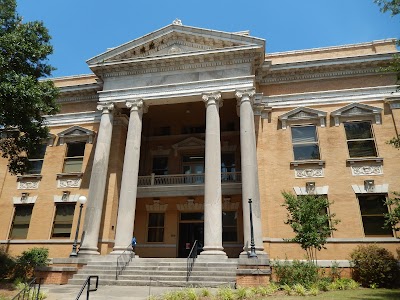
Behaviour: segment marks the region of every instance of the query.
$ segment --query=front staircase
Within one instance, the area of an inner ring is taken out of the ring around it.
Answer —
[[[237,259],[229,259],[213,262],[196,259],[194,266],[188,281],[186,281],[187,277],[187,258],[134,258],[116,280],[116,258],[107,260],[95,260],[89,261],[87,265],[82,268],[69,280],[68,284],[78,285],[82,285],[88,276],[93,275],[98,275],[100,284],[103,285],[145,286],[163,286],[186,287],[210,287],[227,286],[234,287],[236,280]]]

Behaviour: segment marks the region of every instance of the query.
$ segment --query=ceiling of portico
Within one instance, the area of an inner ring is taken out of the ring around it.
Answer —
[[[174,24],[172,24],[144,36],[111,49],[88,60],[87,62],[93,71],[103,67],[117,63],[123,64],[148,60],[161,59],[165,58],[170,59],[185,56],[191,56],[201,54],[205,54],[231,52],[247,50],[254,50],[263,57],[265,46],[265,41],[261,39],[249,36],[244,33],[233,33],[204,29]]]

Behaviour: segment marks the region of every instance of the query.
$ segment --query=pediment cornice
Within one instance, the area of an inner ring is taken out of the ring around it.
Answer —
[[[153,56],[158,52],[164,55],[174,55],[177,53],[163,53],[162,51],[174,44],[189,47],[189,52],[196,49],[203,50],[230,48],[241,46],[257,46],[260,48],[265,48],[265,40],[244,35],[240,33],[231,33],[186,26],[176,23],[167,26],[141,37],[109,50],[92,58],[87,61],[90,67],[112,61],[118,61]]]

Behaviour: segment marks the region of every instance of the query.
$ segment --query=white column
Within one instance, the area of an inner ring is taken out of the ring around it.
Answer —
[[[131,101],[127,101],[126,105],[130,110],[130,116],[126,142],[124,161],[122,179],[117,220],[115,243],[112,254],[120,254],[128,248],[131,248],[131,241],[134,228],[134,223],[136,203],[138,177],[141,141],[142,121],[142,114],[147,111],[142,99]]]
[[[219,108],[222,104],[221,93],[208,93],[201,96],[206,105],[206,123],[205,146],[205,184],[204,207],[204,247],[199,258],[219,257],[223,258],[227,258],[222,246],[222,209],[221,174],[221,154],[220,127]]]
[[[111,103],[100,103],[97,107],[97,109],[102,111],[102,113],[94,157],[92,170],[89,187],[88,200],[85,215],[82,242],[78,255],[98,255],[98,243],[101,220],[104,198],[107,178],[108,166],[111,142],[113,126],[113,113],[114,105]]]
[[[248,200],[252,199],[253,225],[255,246],[257,254],[265,254],[263,250],[261,214],[259,186],[258,181],[258,170],[256,146],[253,106],[255,91],[253,88],[248,90],[236,91],[236,96],[238,103],[240,115],[240,134],[241,156],[242,188],[243,223],[245,251],[249,249],[251,241],[249,207]]]

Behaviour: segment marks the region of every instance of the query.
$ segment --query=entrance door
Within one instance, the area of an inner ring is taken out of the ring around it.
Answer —
[[[204,220],[203,222],[204,215],[201,211],[197,213],[181,213],[179,228],[179,238],[178,253],[178,257],[186,257],[188,256],[193,245],[196,240],[198,240],[198,252],[201,252],[204,244]]]
[[[200,252],[204,242],[204,223],[180,223],[179,230],[179,250],[178,257],[186,257],[188,256],[193,245],[196,240],[198,240],[198,252]]]

